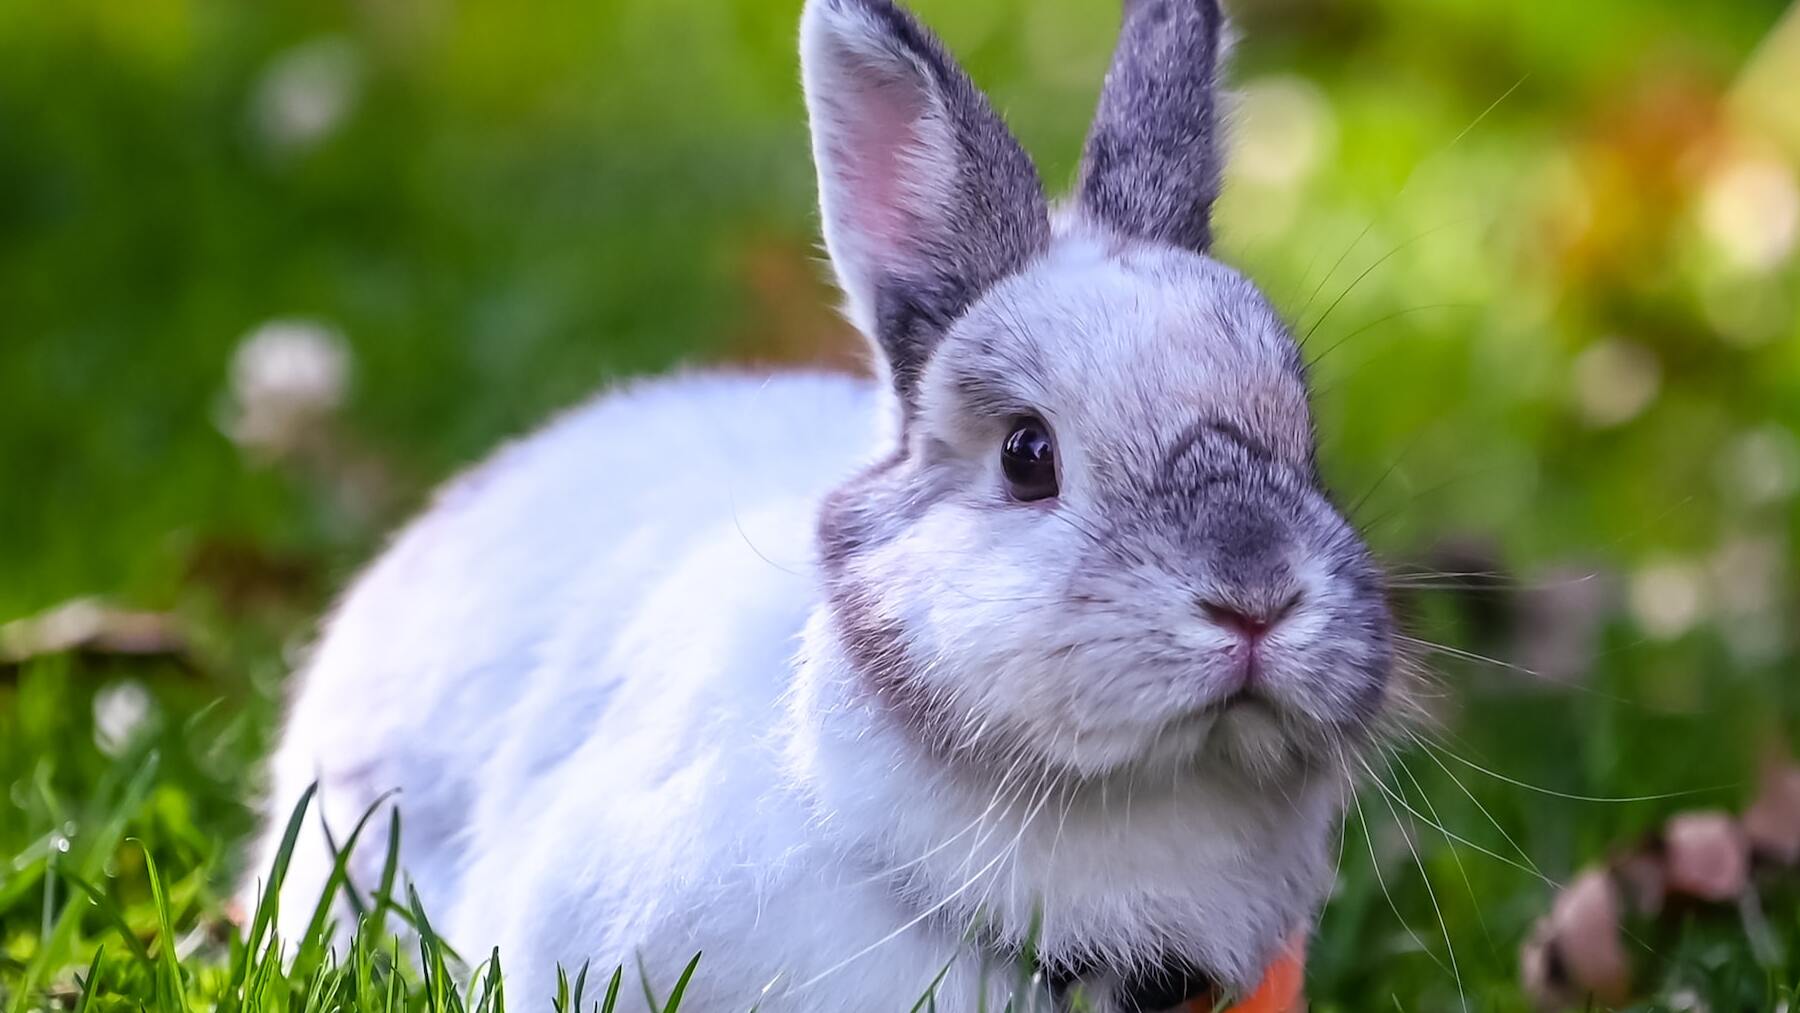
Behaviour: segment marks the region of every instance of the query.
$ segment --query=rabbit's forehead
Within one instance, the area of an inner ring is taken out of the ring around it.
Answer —
[[[975,306],[944,349],[944,365],[965,389],[1011,390],[1014,397],[1051,417],[1053,424],[1095,444],[1149,451],[1176,440],[1200,420],[1229,423],[1293,461],[1310,456],[1311,430],[1304,379],[1297,350],[1283,323],[1256,288],[1235,272],[1205,257],[1165,248],[1109,248],[1093,241],[1059,243],[1039,264],[995,288]]]

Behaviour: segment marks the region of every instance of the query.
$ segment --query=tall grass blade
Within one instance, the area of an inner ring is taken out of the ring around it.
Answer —
[[[401,817],[397,804],[390,812],[390,821],[386,855],[384,861],[383,870],[377,891],[373,898],[373,922],[376,931],[385,931],[385,921],[387,913],[394,908],[393,891],[397,881],[400,861]]]
[[[301,968],[309,967],[323,949],[329,937],[329,922],[332,904],[339,890],[343,889],[358,918],[368,910],[358,896],[349,877],[348,864],[359,841],[369,822],[379,808],[394,793],[390,791],[381,795],[364,811],[340,850],[332,843],[334,859],[333,867],[322,890],[296,957],[296,965]]]
[[[669,1002],[663,1009],[663,1013],[677,1013],[686,990],[701,959],[702,953],[696,953],[684,969],[671,992]]]
[[[251,970],[264,959],[263,948],[279,906],[279,896],[306,814],[318,787],[316,781],[304,790],[291,813],[253,918],[246,948],[246,961],[234,977],[233,990],[248,980]]]
[[[141,841],[137,841],[144,856],[146,871],[158,920],[159,938],[158,970],[156,993],[160,1010],[183,1011],[189,1010],[181,966],[175,952],[176,935],[164,884],[150,849]]]
[[[622,985],[623,969],[621,965],[616,968],[614,973],[609,982],[603,1002],[600,1006],[600,1013],[615,1013],[619,995]]]
[[[73,1013],[86,1013],[96,989],[103,967],[106,948],[103,944],[97,947],[85,978],[77,977],[77,983],[81,991]]]

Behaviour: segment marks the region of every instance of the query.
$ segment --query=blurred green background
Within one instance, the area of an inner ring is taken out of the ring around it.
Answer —
[[[110,3],[0,3],[0,624],[0,835],[0,993],[62,981],[109,930],[96,915],[69,915],[56,862],[105,878],[149,939],[141,854],[95,830],[115,813],[161,864],[191,954],[219,946],[221,906],[287,667],[334,591],[443,476],[612,379],[686,363],[858,362],[820,261],[794,43],[797,0],[632,0],[524,5],[438,0],[156,0]],[[1784,0],[1617,0],[1524,4],[1471,0],[1239,0],[1232,176],[1219,212],[1220,255],[1258,278],[1308,341],[1329,478],[1395,572],[1396,591],[1438,679],[1436,748],[1404,749],[1348,821],[1342,880],[1311,960],[1314,1009],[1519,1009],[1517,946],[1554,893],[1527,865],[1558,881],[1687,807],[1743,805],[1795,717],[1800,418],[1800,18]],[[1060,188],[1069,181],[1118,21],[1115,4],[1093,0],[917,0]],[[1673,1004],[1697,988],[1714,1009],[1767,1009],[1800,960],[1745,946],[1738,914],[1702,915],[1633,951],[1652,1002]],[[1800,934],[1800,909],[1770,896],[1767,925],[1783,943]],[[127,783],[154,751],[160,766],[140,793]],[[1557,798],[1662,796],[1619,804]]]

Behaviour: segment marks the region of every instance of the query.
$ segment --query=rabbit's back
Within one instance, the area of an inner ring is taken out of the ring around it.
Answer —
[[[616,698],[632,697],[634,670],[644,682],[668,682],[668,673],[632,663],[647,647],[632,640],[666,636],[680,601],[656,601],[657,588],[675,580],[754,580],[772,611],[762,621],[794,628],[759,631],[773,650],[789,653],[812,594],[810,543],[813,504],[873,447],[873,387],[848,377],[797,374],[780,376],[695,375],[627,387],[576,409],[449,484],[352,589],[331,621],[299,685],[273,771],[272,824],[255,874],[266,868],[286,810],[314,780],[321,786],[318,805],[338,842],[383,792],[400,791],[404,861],[430,908],[455,910],[474,851],[494,847],[495,828],[528,827],[559,766],[604,724]],[[332,862],[325,833],[306,827],[283,896],[283,926],[303,926]],[[772,707],[784,673],[722,671],[694,674],[706,693],[750,707]],[[355,851],[353,880],[373,880],[384,850],[379,827],[372,827]],[[658,644],[655,656],[681,657],[682,644]],[[711,616],[688,616],[697,643]],[[711,705],[700,700],[691,719],[703,722]],[[597,786],[624,773],[592,771]],[[657,720],[686,720],[677,710]]]

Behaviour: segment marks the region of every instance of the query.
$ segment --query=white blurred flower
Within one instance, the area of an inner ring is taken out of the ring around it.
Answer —
[[[1703,568],[1689,561],[1670,559],[1646,565],[1632,576],[1629,591],[1630,608],[1636,624],[1651,636],[1660,639],[1675,639],[1690,631],[1705,617],[1707,589],[1706,574]]]
[[[1712,596],[1718,600],[1717,611],[1727,620],[1719,625],[1729,647],[1741,658],[1750,661],[1766,661],[1778,656],[1786,644],[1787,634],[1783,614],[1782,591],[1786,583],[1787,542],[1778,535],[1739,535],[1725,541],[1710,558]]]
[[[1577,408],[1588,424],[1596,428],[1606,428],[1621,425],[1637,417],[1653,403],[1660,389],[1662,368],[1654,352],[1640,345],[1619,338],[1609,338],[1586,348],[1575,360],[1573,366],[1574,394]]]
[[[1774,606],[1782,584],[1783,560],[1786,554],[1786,545],[1780,537],[1744,535],[1729,539],[1716,550],[1710,560],[1716,595],[1723,609],[1735,615],[1751,615],[1768,611]]]
[[[1764,272],[1778,266],[1792,252],[1800,235],[1800,188],[1790,167],[1770,157],[1740,156],[1725,161],[1715,167],[1705,180],[1700,209],[1701,226],[1710,240],[1734,267],[1748,271]]]
[[[1780,425],[1771,424],[1741,433],[1727,447],[1719,462],[1719,479],[1724,488],[1751,505],[1762,505],[1786,501],[1800,490],[1800,444],[1793,433]]]
[[[338,127],[361,94],[362,64],[357,50],[344,38],[327,37],[300,44],[275,57],[255,85],[251,106],[254,126],[269,146],[278,150],[307,148],[317,143]]]
[[[109,755],[116,756],[123,752],[150,715],[152,703],[149,693],[142,685],[133,680],[113,684],[102,689],[96,694],[93,702],[95,739],[101,750]]]
[[[1270,187],[1290,187],[1306,179],[1336,145],[1337,127],[1329,101],[1317,85],[1293,75],[1272,75],[1250,81],[1237,93],[1233,170],[1247,181]]]
[[[242,339],[231,364],[231,414],[225,427],[232,439],[247,450],[277,457],[298,449],[341,404],[349,382],[350,362],[346,343],[339,332],[318,322],[303,320],[273,320],[262,325]]]

